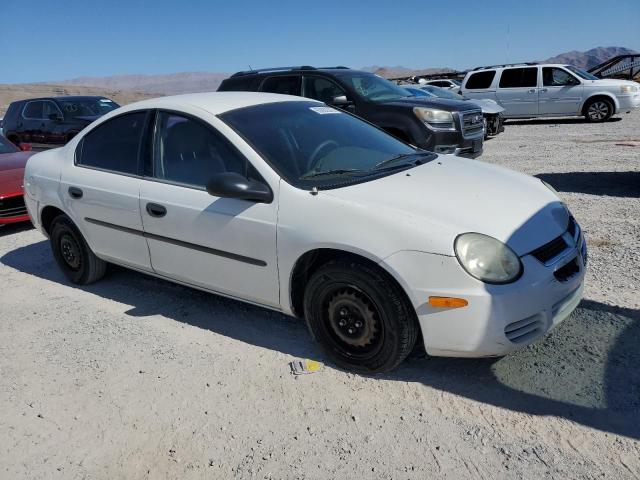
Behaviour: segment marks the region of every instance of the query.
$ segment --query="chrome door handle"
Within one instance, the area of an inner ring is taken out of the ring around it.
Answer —
[[[536,89],[532,89],[528,90],[528,93],[535,93],[536,91]]]
[[[548,90],[547,88],[544,88],[540,89],[540,92],[547,92]]]

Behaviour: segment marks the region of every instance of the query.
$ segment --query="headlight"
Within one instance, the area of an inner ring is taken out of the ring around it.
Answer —
[[[509,283],[518,279],[522,272],[522,265],[519,258],[510,248],[500,241],[492,237],[477,233],[465,233],[458,236],[454,243],[455,254],[462,267],[473,277],[486,283],[497,284]]]
[[[452,113],[447,111],[436,109],[420,107],[414,107],[413,111],[420,120],[432,128],[438,129],[455,130]]]
[[[633,85],[623,85],[621,86],[620,87],[620,92],[623,94],[628,94],[633,93],[638,91],[638,87]]]

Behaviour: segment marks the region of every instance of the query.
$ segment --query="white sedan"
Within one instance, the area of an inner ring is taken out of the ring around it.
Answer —
[[[25,172],[25,198],[33,224],[49,237],[55,260],[72,283],[87,284],[102,278],[109,262],[175,282],[305,318],[311,331],[337,366],[363,373],[392,370],[409,354],[420,334],[429,355],[478,357],[503,355],[538,339],[570,314],[582,297],[586,249],[580,228],[556,194],[538,179],[484,163],[452,156],[437,156],[404,143],[352,115],[305,98],[260,93],[226,92],[185,95],[147,100],[119,108],[91,124],[64,147],[40,153],[30,159]]]

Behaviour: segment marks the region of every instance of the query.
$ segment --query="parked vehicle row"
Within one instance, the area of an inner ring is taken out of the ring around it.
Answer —
[[[24,142],[51,145],[63,145],[73,138],[79,131],[101,116],[119,107],[117,103],[105,97],[93,96],[65,96],[57,97],[36,98],[16,101],[11,103],[3,119],[3,129],[5,137],[17,145]]]
[[[398,115],[444,120],[447,115],[415,113],[428,107],[369,75],[333,68],[324,76],[307,70],[236,75],[225,87],[264,89],[264,83],[297,85],[310,96],[311,85],[332,88],[325,98],[341,109],[301,96],[245,92],[223,92],[166,97],[134,103],[104,115],[61,148],[38,153],[28,160],[24,180],[26,205],[33,224],[49,237],[56,262],[72,283],[86,284],[99,280],[112,263],[189,286],[305,318],[311,332],[337,366],[366,373],[392,370],[409,354],[419,337],[430,355],[473,357],[504,355],[538,339],[568,316],[581,300],[587,247],[579,226],[555,192],[538,179],[481,162],[449,155],[439,155],[402,141],[349,112],[347,101],[365,110],[380,101]]]
[[[307,67],[274,68],[255,71],[238,72],[222,82],[218,91],[246,91],[280,93],[315,99],[359,116],[398,138],[413,145],[438,153],[451,154],[474,158],[482,153],[484,133],[484,124],[481,110],[476,104],[441,98],[418,98],[408,93],[405,89],[372,73],[349,69],[345,67],[327,68]]]
[[[534,64],[528,63],[480,67],[468,72],[462,83],[461,93],[472,99],[483,99],[488,98],[496,101],[505,108],[504,117],[509,118],[521,118],[567,116],[584,116],[589,122],[600,122],[608,120],[613,114],[629,111],[640,106],[640,85],[634,81],[613,79],[601,79],[573,66],[557,64]]]
[[[476,99],[472,100],[468,98],[455,93],[450,89],[446,89],[428,84],[411,84],[407,85],[402,85],[407,91],[416,96],[445,98],[454,100],[471,102],[481,108],[484,120],[485,134],[485,139],[491,136],[494,136],[504,131],[504,118],[503,114],[504,110],[496,101],[488,99]]]

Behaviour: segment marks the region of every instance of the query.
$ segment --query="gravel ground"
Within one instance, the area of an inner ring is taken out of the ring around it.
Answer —
[[[296,358],[324,359],[300,320],[115,268],[104,281],[82,289],[68,284],[54,264],[47,242],[38,232],[23,226],[0,229],[0,443],[0,479],[295,478],[303,479],[364,478],[422,479],[427,478],[640,478],[640,305],[637,293],[640,282],[640,147],[616,145],[621,140],[640,140],[640,111],[603,125],[590,125],[578,120],[510,122],[502,135],[488,142],[481,161],[503,165],[541,177],[557,188],[589,236],[590,260],[585,299],[573,315],[545,339],[511,356],[496,360],[427,359],[418,351],[394,373],[380,377],[357,376],[328,367],[312,375],[293,377],[287,363]]]

